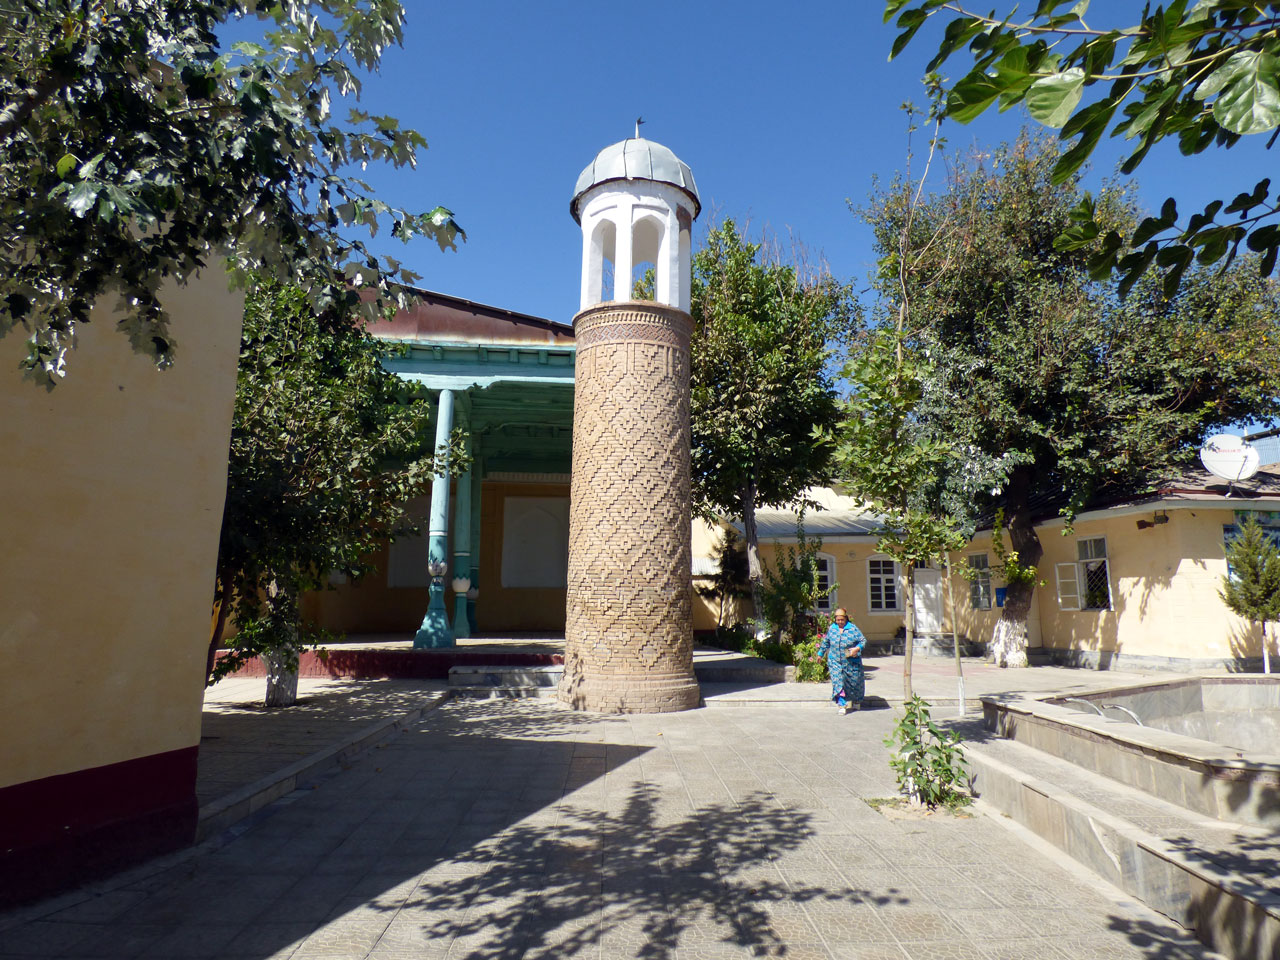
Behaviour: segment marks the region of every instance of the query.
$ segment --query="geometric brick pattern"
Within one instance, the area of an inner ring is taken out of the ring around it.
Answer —
[[[632,302],[591,307],[575,317],[576,358],[564,678],[558,697],[575,708],[600,712],[651,713],[689,709],[699,704],[700,691],[692,669],[692,614],[690,480],[689,349],[692,321],[686,312],[659,304]]]

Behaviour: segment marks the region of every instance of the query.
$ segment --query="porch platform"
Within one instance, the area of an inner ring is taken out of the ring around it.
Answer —
[[[564,665],[564,636],[531,633],[505,636],[484,636],[459,639],[453,648],[414,649],[411,634],[374,634],[352,635],[344,642],[326,645],[322,650],[305,652],[300,658],[299,676],[309,678],[447,680],[452,667],[548,667]],[[781,684],[793,679],[795,669],[771,661],[710,647],[696,647],[694,653],[695,674],[702,683]],[[265,667],[255,659],[233,675],[239,677],[265,676]]]

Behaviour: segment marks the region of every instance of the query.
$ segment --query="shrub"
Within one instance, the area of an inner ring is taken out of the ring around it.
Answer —
[[[960,736],[955,731],[943,733],[931,719],[928,703],[918,696],[914,696],[904,704],[904,712],[893,732],[884,740],[885,746],[898,749],[889,762],[896,773],[899,788],[905,795],[931,809],[941,805],[954,808],[971,803],[971,798],[961,790],[968,782]]]
[[[796,670],[795,679],[799,682],[818,682],[829,681],[830,677],[826,658],[817,656],[817,649],[822,637],[814,637],[795,645],[795,664]]]
[[[728,626],[721,626],[717,628],[714,635],[709,642],[719,648],[735,652],[744,652],[754,637],[752,629],[746,624],[735,624]]]

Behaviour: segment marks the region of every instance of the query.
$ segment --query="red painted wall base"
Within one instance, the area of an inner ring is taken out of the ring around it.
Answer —
[[[447,679],[450,666],[543,666],[563,663],[563,654],[470,652],[452,649],[434,650],[394,650],[364,648],[349,650],[333,647],[323,656],[314,651],[304,651],[299,658],[299,677],[378,679],[392,678],[409,679]],[[233,675],[243,677],[266,676],[266,667],[259,658],[253,658]],[[226,653],[218,653],[220,659]]]
[[[0,788],[0,906],[10,906],[44,897],[193,842],[198,812],[195,790],[198,746],[190,747]]]

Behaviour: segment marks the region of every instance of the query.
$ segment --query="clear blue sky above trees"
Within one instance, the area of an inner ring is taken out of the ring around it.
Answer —
[[[577,308],[581,239],[567,209],[576,176],[600,148],[632,134],[635,117],[647,119],[641,133],[669,146],[694,169],[704,205],[701,233],[716,215],[796,238],[826,259],[834,273],[863,287],[872,258],[870,232],[846,209],[845,198],[863,202],[875,176],[886,178],[904,166],[907,146],[903,100],[925,101],[920,76],[932,49],[924,33],[892,64],[887,59],[896,30],[883,22],[880,2],[688,4],[657,0],[644,6],[564,3],[535,5],[473,0],[459,4],[409,3],[405,48],[388,51],[381,75],[367,82],[363,108],[395,116],[424,134],[431,145],[416,171],[368,171],[376,190],[394,205],[447,204],[469,236],[454,255],[421,240],[406,248],[388,237],[374,243],[421,274],[425,288],[568,322]],[[1229,150],[1183,158],[1172,144],[1162,144],[1140,169],[1140,202],[1153,210],[1170,194],[1188,211],[1223,193],[1222,181],[1253,183],[1271,171],[1260,136]],[[1026,118],[1019,110],[944,129],[952,150],[1012,138]],[[1096,185],[1127,152],[1122,143],[1102,142],[1087,180]]]

